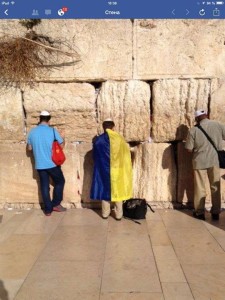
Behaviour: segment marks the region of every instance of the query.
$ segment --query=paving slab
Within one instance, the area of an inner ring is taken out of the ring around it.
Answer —
[[[220,220],[216,222],[211,220],[211,215],[206,212],[206,222],[192,218],[192,212],[187,210],[157,210],[154,214],[149,211],[146,218],[138,224],[126,219],[119,222],[115,220],[113,214],[106,220],[102,219],[98,210],[84,209],[72,209],[64,213],[53,213],[51,217],[45,217],[40,209],[29,210],[1,210],[2,220],[0,224],[0,298],[6,300],[65,300],[155,300],[224,300],[225,290],[225,213],[222,212]]]

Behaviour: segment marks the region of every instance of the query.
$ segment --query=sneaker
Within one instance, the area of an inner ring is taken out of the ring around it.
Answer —
[[[205,220],[205,216],[206,215],[202,214],[197,215],[194,211],[193,216],[194,218],[202,220]]]
[[[121,218],[115,218],[116,221],[121,221],[123,219]]]
[[[212,220],[219,220],[219,214],[217,213],[218,214],[213,213],[211,214]]]
[[[53,207],[53,211],[58,212],[66,212],[64,211],[68,210],[61,205],[60,205]]]
[[[51,216],[51,213],[44,213],[46,217],[47,216]]]
[[[102,219],[108,219],[108,216],[102,216]]]

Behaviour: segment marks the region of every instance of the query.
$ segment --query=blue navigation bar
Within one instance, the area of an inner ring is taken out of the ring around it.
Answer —
[[[221,1],[186,0],[135,0],[53,0],[35,0],[31,1],[25,0],[13,0],[9,1],[5,0],[0,0],[0,18],[3,19],[59,19],[129,19],[138,18],[143,19],[147,18],[156,19],[225,19],[225,0]]]

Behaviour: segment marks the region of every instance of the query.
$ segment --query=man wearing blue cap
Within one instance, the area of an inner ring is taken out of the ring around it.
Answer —
[[[63,199],[63,192],[65,181],[62,171],[60,166],[56,166],[56,165],[52,160],[52,146],[54,139],[54,130],[56,139],[63,147],[64,143],[62,138],[59,134],[57,130],[50,127],[49,124],[51,117],[50,113],[47,111],[42,111],[40,114],[40,121],[38,126],[34,128],[29,132],[27,142],[27,146],[28,150],[33,151],[35,162],[35,169],[37,170],[40,180],[40,185],[42,197],[44,205],[44,211],[46,216],[51,216],[52,211],[61,212],[67,210],[60,204]],[[53,198],[51,202],[49,190],[50,191],[49,184],[50,186],[50,177],[54,183]]]
[[[206,111],[202,109],[195,111],[195,118],[197,125],[190,129],[187,139],[185,147],[189,152],[192,152],[193,156],[192,160],[194,172],[194,206],[195,210],[193,216],[198,219],[205,220],[205,202],[206,196],[205,181],[207,176],[210,184],[212,206],[211,209],[211,215],[213,220],[219,220],[219,216],[221,208],[221,196],[220,175],[220,171],[217,150],[222,150],[222,140],[225,140],[225,126],[216,121],[210,120],[208,119]],[[215,148],[209,140],[208,137],[211,139],[215,146]]]

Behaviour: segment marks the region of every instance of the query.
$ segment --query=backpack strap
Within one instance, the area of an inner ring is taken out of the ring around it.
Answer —
[[[216,151],[217,153],[218,151],[214,143],[207,133],[206,132],[201,126],[202,125],[198,124],[195,126],[198,127],[204,134],[208,140],[212,145]]]
[[[128,220],[133,221],[133,222],[138,224],[141,225],[141,222],[135,220],[124,216],[122,217]]]
[[[53,126],[53,128],[54,140],[55,141],[57,141],[55,134],[55,130]]]
[[[147,205],[154,214],[155,212],[150,205],[151,204],[149,204],[146,202]]]

